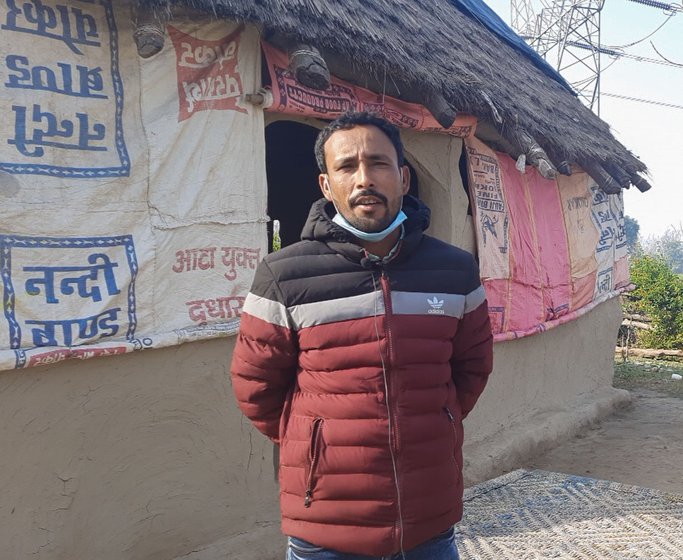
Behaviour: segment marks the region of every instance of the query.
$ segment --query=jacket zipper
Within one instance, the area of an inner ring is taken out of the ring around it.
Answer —
[[[391,292],[388,278],[382,270],[381,284],[385,302],[386,316],[386,331],[388,350],[388,370],[395,362],[393,339],[391,328],[391,324],[393,317],[393,311],[391,297]],[[387,399],[390,399],[390,412],[393,416],[393,420],[392,424],[394,429],[392,436],[394,448],[397,453],[400,451],[400,433],[397,420],[398,416],[397,411],[393,408],[398,396],[395,390],[396,383],[388,383],[391,395],[387,395]]]
[[[312,501],[312,494],[313,478],[320,454],[320,443],[322,432],[322,428],[323,418],[317,417],[313,420],[310,446],[309,457],[310,464],[309,473],[307,479],[307,486],[305,494],[304,504],[305,508],[309,508]]]
[[[390,423],[390,439],[391,453],[397,491],[397,499],[398,515],[394,524],[394,534],[403,553],[403,523],[402,523],[400,482],[397,456],[400,450],[400,436],[398,424],[398,414],[395,406],[398,396],[395,388],[396,384],[389,379],[388,371],[395,362],[393,339],[391,328],[393,313],[390,284],[386,272],[382,270],[380,281],[385,304],[385,318],[388,353],[387,360],[387,366],[384,371],[387,387],[386,399]]]

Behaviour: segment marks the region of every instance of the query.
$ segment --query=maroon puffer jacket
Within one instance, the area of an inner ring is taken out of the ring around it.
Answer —
[[[242,410],[264,434],[280,444],[280,483],[283,533],[343,552],[380,556],[411,549],[459,521],[462,515],[462,418],[472,409],[492,369],[492,339],[486,303],[475,262],[470,254],[423,234],[429,222],[429,210],[413,197],[405,197],[403,209],[409,217],[399,254],[385,266],[372,262],[345,231],[329,221],[334,211],[323,199],[313,206],[301,242],[268,256],[259,267],[244,306],[239,336],[232,360],[233,389]]]

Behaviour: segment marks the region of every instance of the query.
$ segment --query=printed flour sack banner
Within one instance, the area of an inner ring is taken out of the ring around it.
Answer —
[[[265,206],[266,188],[262,112],[242,102],[242,96],[259,88],[260,52],[257,30],[228,22],[179,20],[168,26],[164,50],[150,59],[141,60],[134,46],[130,2],[57,0],[0,0],[0,144],[0,190],[3,218],[0,222],[0,277],[4,310],[0,318],[0,370],[51,363],[70,357],[89,358],[235,333],[243,302],[257,264],[265,250]]]
[[[534,167],[527,166],[523,174],[516,169],[515,162],[510,156],[492,150],[475,138],[467,138],[465,142],[468,159],[469,188],[472,204],[482,280],[486,289],[495,341],[509,340],[535,334],[577,318],[607,299],[615,297],[628,288],[629,282],[623,219],[623,201],[621,195],[606,195],[585,172],[577,170],[569,177],[559,176],[556,181],[544,179]]]
[[[425,107],[373,92],[362,87],[356,86],[332,76],[330,85],[326,90],[322,91],[307,87],[298,82],[290,69],[287,55],[265,42],[261,42],[271,79],[272,104],[267,110],[275,112],[316,117],[331,120],[349,110],[377,112],[400,128],[409,128],[426,132],[435,132],[463,138],[473,135],[476,127],[476,119],[473,115],[458,114],[451,127],[445,130]]]

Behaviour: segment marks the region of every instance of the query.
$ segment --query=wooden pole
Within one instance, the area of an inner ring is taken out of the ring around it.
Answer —
[[[683,359],[683,350],[669,350],[651,349],[647,349],[631,348],[629,353],[634,356],[646,358],[656,358],[675,357],[673,358],[682,357]],[[615,351],[618,353],[623,351],[625,349],[622,347],[617,347]]]

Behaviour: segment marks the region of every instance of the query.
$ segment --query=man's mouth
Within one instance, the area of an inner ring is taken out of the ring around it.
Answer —
[[[367,208],[373,207],[379,205],[386,205],[387,201],[383,196],[369,193],[362,193],[357,196],[351,203],[352,206],[358,206],[362,207]]]
[[[354,202],[354,205],[359,206],[371,206],[383,204],[379,199],[372,197],[361,197]]]

